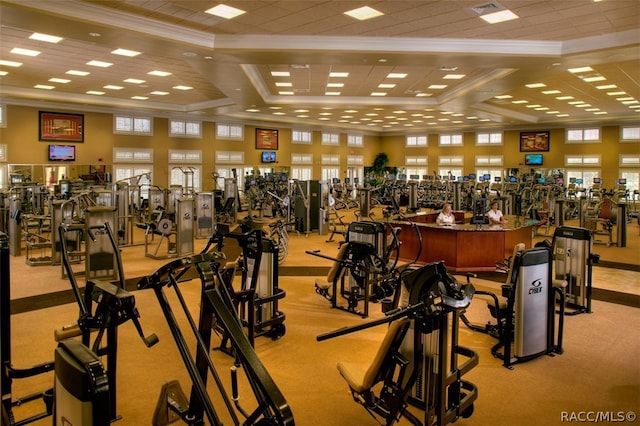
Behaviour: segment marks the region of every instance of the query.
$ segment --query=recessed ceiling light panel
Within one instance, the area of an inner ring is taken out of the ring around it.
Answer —
[[[343,13],[346,15],[361,21],[370,19],[385,15],[381,12],[368,6],[361,7]]]

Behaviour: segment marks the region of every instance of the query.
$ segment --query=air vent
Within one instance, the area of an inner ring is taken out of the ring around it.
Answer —
[[[496,12],[505,9],[505,7],[496,2],[491,2],[471,7],[471,8],[475,13],[481,16],[490,13]]]
[[[297,93],[309,93],[309,89],[294,89],[294,92]]]

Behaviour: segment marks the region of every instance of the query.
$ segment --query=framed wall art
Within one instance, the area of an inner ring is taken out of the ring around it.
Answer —
[[[278,150],[278,130],[260,129],[256,129],[256,149],[274,150]]]
[[[549,131],[541,131],[537,132],[520,132],[520,152],[534,152],[549,151],[550,133]]]
[[[75,114],[52,112],[39,111],[39,141],[84,142],[84,115],[80,114]]]

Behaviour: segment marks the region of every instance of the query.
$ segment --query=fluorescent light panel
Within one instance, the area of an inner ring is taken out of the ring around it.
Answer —
[[[133,57],[137,56],[141,54],[141,52],[119,48],[115,50],[110,53],[122,56]]]
[[[10,61],[4,60],[0,60],[0,66],[1,66],[19,67],[23,65],[21,62]]]
[[[37,56],[42,52],[33,50],[20,48],[13,48],[10,52],[10,53],[33,57]]]
[[[381,12],[368,6],[364,6],[359,8],[351,10],[344,12],[344,14],[351,17],[361,21],[370,19],[385,15]]]
[[[229,6],[222,4],[217,5],[205,11],[205,13],[227,19],[232,19],[245,13],[245,11],[240,9]]]
[[[87,61],[86,65],[98,67],[105,68],[109,67],[113,65],[112,63],[101,61],[93,60],[88,62]]]
[[[494,24],[504,22],[511,20],[517,19],[520,17],[513,12],[509,10],[502,10],[497,12],[481,15],[480,18],[490,24]]]
[[[46,34],[38,33],[33,33],[29,38],[29,39],[41,41],[51,43],[57,43],[63,40],[63,38],[61,37]]]

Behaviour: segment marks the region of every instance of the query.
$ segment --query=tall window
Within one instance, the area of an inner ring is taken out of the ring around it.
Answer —
[[[600,173],[601,160],[599,155],[571,155],[569,156],[565,156],[565,166],[566,178],[569,182],[574,178],[582,181],[581,187],[589,189],[593,184],[593,179],[601,176]]]
[[[245,172],[244,165],[244,152],[240,151],[215,151],[216,171],[219,179],[216,182],[220,189],[224,189],[224,178],[233,178],[233,168],[236,171],[238,188],[241,191],[244,187],[244,176]],[[230,195],[225,194],[226,198]]]
[[[0,104],[0,128],[2,128],[6,127],[6,105],[2,104]]]
[[[7,178],[8,172],[8,167],[6,163],[7,159],[7,144],[0,144],[0,189],[4,189],[8,188]]]
[[[152,183],[153,159],[153,149],[137,148],[121,148],[115,147],[113,150],[113,176],[116,182],[121,181],[125,181],[130,184],[137,182],[140,186],[140,197],[147,200],[149,196],[148,192],[149,187]]]
[[[491,175],[491,181],[494,182],[496,177],[502,177],[503,165],[503,156],[476,156],[475,162],[476,166],[476,175],[481,176],[487,174]]]
[[[339,166],[340,160],[340,156],[337,154],[322,154],[321,158],[322,170],[321,168],[322,176],[321,180],[326,180],[330,181],[334,178],[340,178],[340,170]]]
[[[202,167],[202,151],[198,150],[169,150],[169,164],[171,172],[169,176],[169,186],[176,185],[182,186],[186,194],[193,192],[199,192],[202,187],[202,179],[201,175]]]
[[[406,172],[408,176],[414,175],[418,175],[420,180],[423,176],[428,174],[428,156],[406,156],[405,159],[405,166]]]
[[[626,154],[620,156],[619,163],[619,178],[626,179],[626,188],[631,195],[635,191],[640,190],[640,155],[632,155]]]
[[[438,159],[438,175],[444,178],[448,178],[450,176],[456,177],[463,176],[464,156],[439,156]]]
[[[290,178],[300,180],[312,180],[312,173],[313,155],[309,153],[292,153],[291,156],[291,174]]]

